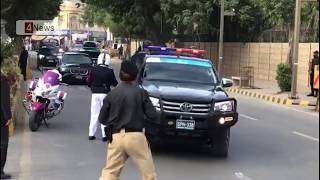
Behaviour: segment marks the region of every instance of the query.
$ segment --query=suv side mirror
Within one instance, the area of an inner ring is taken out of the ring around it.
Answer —
[[[225,87],[232,87],[233,85],[233,81],[229,79],[225,78],[222,78],[222,86]]]

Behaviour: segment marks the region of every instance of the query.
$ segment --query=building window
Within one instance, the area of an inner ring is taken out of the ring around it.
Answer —
[[[69,20],[70,24],[70,28],[73,29],[78,29],[79,28],[78,24],[79,24],[77,16],[71,16]]]

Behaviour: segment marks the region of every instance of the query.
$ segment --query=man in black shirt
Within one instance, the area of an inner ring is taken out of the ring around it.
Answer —
[[[1,177],[0,179],[11,179],[11,175],[7,174],[4,173],[4,167],[6,162],[8,145],[9,139],[9,129],[10,119],[12,118],[10,101],[10,86],[8,81],[1,73],[1,144],[0,148],[1,152]]]
[[[307,95],[310,96],[312,96],[317,97],[318,91],[318,90],[314,88],[314,80],[315,66],[318,65],[319,65],[319,53],[318,51],[314,51],[313,54],[313,58],[310,63],[309,66],[309,77],[310,81],[311,93]]]
[[[26,75],[27,62],[28,56],[28,52],[25,47],[26,46],[23,46],[20,53],[19,58],[19,66],[22,74],[24,78],[24,81],[26,81],[26,76],[27,74]]]
[[[90,87],[92,92],[91,109],[91,118],[89,128],[89,140],[93,140],[97,138],[95,138],[95,134],[99,124],[98,118],[101,108],[102,107],[104,98],[106,97],[110,90],[110,86],[116,87],[118,83],[115,77],[114,71],[109,66],[110,60],[110,56],[104,52],[101,57],[99,55],[98,61],[98,65],[92,68],[92,69],[87,79],[87,82]],[[102,137],[102,141],[107,141],[107,139],[105,131],[105,126],[101,124]]]
[[[138,72],[136,65],[130,61],[124,61],[121,65],[120,78],[122,83],[112,90],[105,99],[99,117],[99,122],[107,126],[108,132],[114,135],[109,138],[110,142],[107,151],[107,166],[102,170],[102,174],[99,180],[118,180],[122,169],[126,160],[130,157],[137,166],[141,173],[143,180],[156,180],[156,175],[151,153],[147,140],[144,133],[145,116],[149,121],[155,121],[159,119],[155,109],[152,104],[146,91],[138,87],[135,82]]]

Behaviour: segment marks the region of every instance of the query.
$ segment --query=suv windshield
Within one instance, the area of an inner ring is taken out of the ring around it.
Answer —
[[[143,76],[144,76],[144,80],[165,81],[180,82],[208,84],[217,84],[217,77],[212,67],[213,66],[205,66],[186,64],[171,63],[155,62],[151,62],[153,63],[148,63],[146,64]]]
[[[54,54],[59,53],[59,48],[41,48],[39,51],[39,53],[44,54]]]
[[[85,42],[83,45],[84,48],[97,48],[97,47],[96,43],[92,42]]]
[[[78,54],[67,54],[63,56],[62,62],[68,64],[90,64],[92,63],[89,57],[84,55]]]

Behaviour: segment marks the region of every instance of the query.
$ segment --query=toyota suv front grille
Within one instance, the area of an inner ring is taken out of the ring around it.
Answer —
[[[212,104],[196,104],[185,102],[184,103],[176,102],[162,101],[163,105],[163,108],[164,112],[170,113],[181,114],[200,115],[208,115],[210,111],[211,105]]]

